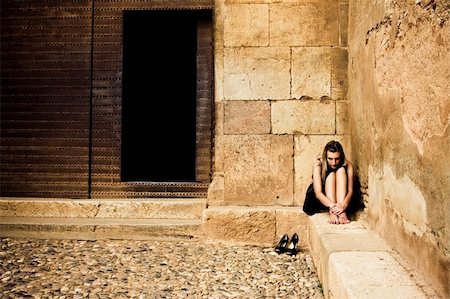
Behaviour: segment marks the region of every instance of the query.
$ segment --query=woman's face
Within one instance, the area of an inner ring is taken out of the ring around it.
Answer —
[[[340,152],[333,152],[327,151],[327,162],[329,166],[333,169],[336,169],[340,163]]]

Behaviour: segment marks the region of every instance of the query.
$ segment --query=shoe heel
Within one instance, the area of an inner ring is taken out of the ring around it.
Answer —
[[[285,251],[290,255],[296,255],[298,252],[298,246],[299,238],[297,234],[298,233],[294,233],[294,234],[288,243]]]
[[[282,253],[286,251],[286,248],[289,242],[289,239],[288,234],[284,234],[282,238],[280,240],[275,248],[275,252],[280,253]]]

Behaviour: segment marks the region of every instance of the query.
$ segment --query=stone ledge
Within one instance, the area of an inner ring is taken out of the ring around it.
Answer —
[[[187,240],[202,238],[201,225],[201,220],[154,219],[131,219],[91,218],[54,218],[32,217],[0,217],[0,237],[52,239],[73,239],[86,240],[109,239],[126,239],[149,240]]]
[[[299,246],[300,250],[308,250],[307,229],[307,217],[300,207],[268,206],[255,206],[251,207],[243,206],[211,206],[203,211],[203,233],[206,239],[217,240],[227,244],[265,246],[270,247],[274,246],[285,233],[290,235],[297,233],[300,239]]]
[[[206,207],[206,198],[178,198],[174,199],[170,198],[161,199],[157,198],[127,199],[88,199],[78,200],[54,198],[55,199],[33,198],[6,198],[0,198],[0,217],[44,217],[67,218],[136,218],[148,219],[152,218],[163,219],[201,219],[202,212]]]
[[[308,234],[311,253],[318,272],[319,278],[322,282],[325,298],[337,298],[341,299],[356,298],[376,299],[381,298],[428,298],[425,294],[412,280],[404,268],[395,260],[388,245],[374,232],[364,227],[362,223],[355,221],[347,225],[332,225],[327,223],[328,213],[321,213],[309,217]]]

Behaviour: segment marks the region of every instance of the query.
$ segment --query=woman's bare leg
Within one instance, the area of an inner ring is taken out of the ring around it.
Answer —
[[[326,179],[325,184],[325,195],[334,202],[336,203],[336,175],[334,172],[330,173]],[[338,215],[335,215],[330,212],[330,218],[327,223],[334,224],[339,224],[339,220]]]
[[[336,171],[336,201],[341,204],[344,200],[347,194],[347,179],[348,181],[346,169],[343,166]],[[342,224],[346,224],[350,222],[350,221],[347,217],[345,211],[337,216],[339,216],[339,222]]]

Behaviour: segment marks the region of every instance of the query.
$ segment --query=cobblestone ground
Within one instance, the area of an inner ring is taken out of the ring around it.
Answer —
[[[192,241],[175,242],[116,240],[102,240],[94,241],[15,239],[5,238],[0,241],[0,289],[2,298],[200,298],[323,298],[322,290],[310,255],[301,252],[296,256],[275,253],[273,248],[266,248],[247,246],[230,246]]]

